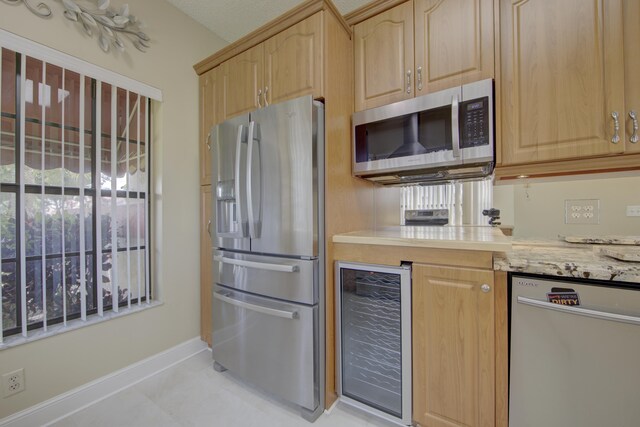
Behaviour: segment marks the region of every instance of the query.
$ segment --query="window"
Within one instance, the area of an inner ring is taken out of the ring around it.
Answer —
[[[1,59],[0,76],[0,211],[1,271],[0,338],[20,334],[26,338],[35,330],[44,330],[53,325],[119,311],[149,302],[151,298],[149,271],[149,152],[150,98],[84,74],[0,46]]]

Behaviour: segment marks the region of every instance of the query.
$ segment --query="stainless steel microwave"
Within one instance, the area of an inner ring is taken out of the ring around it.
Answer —
[[[404,184],[486,176],[492,173],[495,160],[494,125],[494,100],[493,79],[487,79],[384,106],[358,112],[353,115],[353,174],[383,184]]]

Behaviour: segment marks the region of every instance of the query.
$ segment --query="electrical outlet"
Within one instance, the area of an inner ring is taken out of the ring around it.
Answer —
[[[626,209],[626,216],[631,217],[640,217],[640,205],[628,205]]]
[[[8,397],[12,395],[20,392],[25,389],[24,372],[24,368],[2,375],[3,395],[4,397]]]
[[[598,199],[578,199],[576,200],[565,200],[565,224],[599,224],[600,202]]]

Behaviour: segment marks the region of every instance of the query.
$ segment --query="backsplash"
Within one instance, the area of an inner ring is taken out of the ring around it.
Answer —
[[[449,225],[485,225],[488,219],[482,215],[482,211],[491,207],[493,198],[493,187],[491,178],[469,181],[454,181],[449,183],[434,185],[402,187],[401,191],[400,222],[403,226],[405,210],[418,209],[447,209],[449,213]]]
[[[559,235],[576,235],[580,234],[597,235],[615,234],[632,235],[640,235],[640,217],[626,217],[626,206],[640,206],[640,175],[627,176],[610,174],[598,176],[559,178],[547,181],[522,180],[514,184],[506,184],[493,185],[491,193],[492,206],[501,210],[501,224],[514,226],[513,235],[517,238],[555,238]],[[376,214],[375,223],[377,227],[401,224],[405,209],[412,205],[416,208],[428,208],[429,192],[422,187],[377,187],[374,193]],[[565,224],[565,200],[580,200],[591,199],[599,200],[599,224]],[[427,194],[427,199],[419,196],[421,191]]]
[[[400,187],[378,187],[375,192],[376,204],[376,226],[399,225],[404,225],[404,218],[405,210],[422,209],[447,209],[449,213],[449,225],[488,225],[488,218],[482,215],[482,210],[492,207],[493,199],[493,187],[491,178],[469,181],[454,181],[446,184]]]
[[[640,176],[622,176],[618,174],[606,177],[597,177],[593,175],[587,178],[557,179],[553,181],[537,182],[525,180],[512,185],[494,185],[494,206],[502,210],[502,224],[514,224],[513,236],[519,238],[555,238],[559,235],[604,235],[609,234],[640,235],[640,217],[626,217],[626,207],[640,205]],[[565,200],[599,200],[599,224],[565,224]]]

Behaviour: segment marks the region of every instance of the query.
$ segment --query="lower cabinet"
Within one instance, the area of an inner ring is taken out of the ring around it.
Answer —
[[[481,427],[492,427],[496,426],[495,387],[495,341],[494,272],[490,270],[448,267],[414,263],[412,272],[413,372],[413,417],[415,422],[423,427],[453,427],[458,426]]]
[[[213,254],[211,234],[213,217],[212,214],[212,200],[211,185],[201,186],[200,197],[200,263],[201,317],[201,339],[207,342],[210,347],[212,344],[212,325],[211,302],[213,273],[212,269],[213,265]]]

